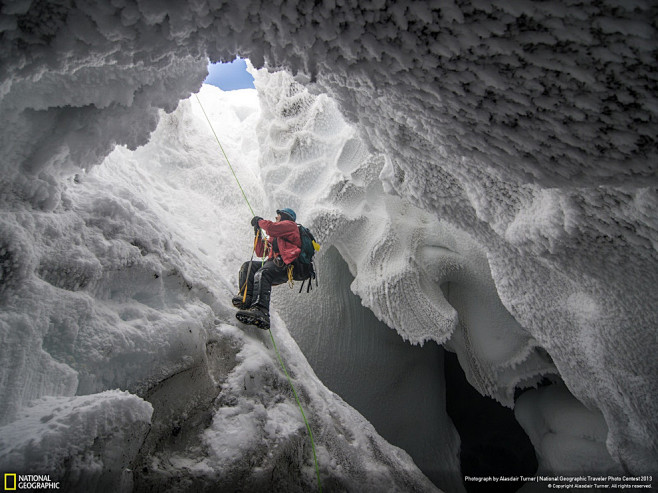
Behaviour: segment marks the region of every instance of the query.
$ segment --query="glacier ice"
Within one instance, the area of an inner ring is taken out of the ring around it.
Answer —
[[[587,449],[630,475],[654,472],[658,457],[656,332],[658,263],[656,169],[656,6],[646,1],[556,2],[327,2],[197,2],[193,4],[130,0],[110,3],[6,2],[0,10],[0,149],[0,234],[1,426],[9,426],[43,398],[62,399],[64,414],[82,402],[75,399],[117,389],[166,401],[169,391],[155,392],[165,382],[212,374],[215,320],[227,321],[233,312],[222,301],[234,287],[233,272],[250,250],[235,239],[248,236],[247,211],[228,171],[219,164],[194,98],[181,102],[200,88],[208,61],[248,57],[256,67],[287,70],[296,77],[293,85],[286,74],[261,75],[261,104],[268,116],[257,116],[257,102],[246,97],[233,112],[217,106],[213,118],[235,147],[230,149],[256,210],[273,210],[282,202],[303,212],[302,220],[321,232],[326,249],[346,264],[353,293],[383,323],[414,344],[443,344],[457,353],[472,386],[510,407],[516,394],[549,376],[559,379],[572,398],[552,391],[528,391],[520,415],[532,439],[545,428],[536,417],[552,408],[548,427],[561,425],[558,412],[574,406],[601,425]],[[189,390],[205,396],[200,408],[206,409],[213,378],[206,376]],[[534,440],[539,455],[558,457],[556,445]],[[286,311],[292,302],[281,297],[281,322],[297,332]],[[200,411],[188,422],[206,427],[209,414]],[[151,426],[163,434],[170,424],[153,417]],[[126,429],[145,420],[135,414],[125,418]],[[174,469],[190,470],[190,457],[181,457]],[[199,96],[221,101],[223,96],[204,88]],[[130,487],[122,472],[106,481]],[[113,405],[137,403],[112,394]],[[560,460],[545,460],[542,467],[562,468]],[[102,421],[91,405],[83,415]]]
[[[149,144],[133,152],[123,147],[115,149],[100,166],[78,174],[61,184],[60,205],[53,211],[32,215],[22,207],[3,216],[16,243],[23,241],[27,247],[11,252],[32,265],[3,297],[3,393],[3,437],[0,458],[3,469],[48,472],[74,490],[214,490],[219,486],[257,491],[268,487],[304,492],[317,486],[308,435],[288,383],[267,334],[255,328],[238,329],[230,303],[240,263],[250,252],[250,242],[235,241],[251,234],[248,211],[228,169],[205,144],[213,137],[199,105],[200,100],[222,135],[254,206],[263,211],[267,201],[259,178],[256,122],[260,113],[255,90],[231,95],[205,85],[198,99],[184,100],[173,114],[163,116]],[[363,417],[319,381],[280,320],[274,317],[274,337],[313,430],[322,480],[327,488],[406,491],[409,485],[423,491],[437,490],[404,451],[387,443]]]
[[[86,396],[56,397],[44,397],[31,402],[11,424],[1,427],[0,458],[4,470],[25,472],[38,471],[51,475],[51,479],[67,489],[81,491],[93,489],[108,491],[128,491],[133,487],[133,481],[130,466],[149,431],[153,409],[149,403],[134,395],[114,390]]]

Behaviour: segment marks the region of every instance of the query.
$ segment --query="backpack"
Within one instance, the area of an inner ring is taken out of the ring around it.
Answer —
[[[307,289],[308,293],[312,288],[312,280],[315,279],[317,287],[318,284],[313,262],[313,258],[316,251],[320,249],[320,245],[316,242],[314,237],[309,229],[302,225],[298,224],[301,241],[301,251],[298,257],[295,261],[295,266],[294,279],[302,282],[300,289],[300,294],[306,280],[310,280]]]

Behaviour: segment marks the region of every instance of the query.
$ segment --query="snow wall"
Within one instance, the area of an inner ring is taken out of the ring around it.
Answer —
[[[2,424],[32,431],[31,423],[52,423],[48,437],[72,476],[81,471],[97,471],[79,480],[131,485],[129,469],[138,445],[117,452],[117,443],[139,443],[152,453],[159,446],[153,436],[181,437],[180,426],[164,432],[166,419],[151,412],[162,382],[196,381],[185,408],[174,414],[198,421],[197,430],[213,420],[239,430],[241,414],[213,414],[209,388],[248,372],[244,350],[259,347],[226,324],[232,313],[224,302],[234,278],[218,286],[215,269],[233,269],[249,251],[231,250],[219,264],[211,245],[228,245],[240,226],[234,206],[240,196],[207,205],[207,221],[224,220],[226,238],[188,231],[142,198],[149,183],[103,171],[79,192],[87,171],[101,163],[118,143],[133,150],[147,142],[163,111],[170,112],[202,84],[207,61],[246,56],[257,66],[288,69],[302,86],[279,82],[290,107],[260,101],[278,120],[263,118],[257,137],[262,143],[260,178],[268,184],[261,207],[285,203],[304,212],[300,219],[321,232],[327,258],[337,251],[353,277],[351,289],[377,318],[412,343],[435,341],[456,352],[472,386],[514,409],[534,442],[542,471],[595,470],[647,473],[658,463],[656,409],[657,204],[656,189],[656,6],[649,2],[605,0],[594,5],[576,2],[324,3],[201,2],[175,5],[147,1],[110,3],[8,2],[1,7],[0,100],[2,171]],[[286,116],[319,104],[327,111],[341,112],[353,126],[323,148],[320,136],[343,130],[335,116],[331,127],[276,129]],[[148,466],[163,478],[172,470],[196,470],[197,477],[212,477],[211,470],[239,470],[250,451],[224,456],[219,448],[209,464],[186,458]],[[229,402],[257,423],[253,437],[264,437],[268,412],[256,411],[257,389],[225,384]],[[3,465],[38,465],[24,434],[3,442]],[[280,458],[259,457],[269,472],[297,450],[304,434],[289,412],[293,430]],[[285,386],[265,355],[255,375],[268,375],[276,396]],[[526,392],[514,403],[515,388],[531,387],[548,374],[561,382],[547,389]],[[281,313],[302,345],[304,327],[294,327],[293,304],[281,298]],[[306,486],[314,480],[307,448],[298,460]],[[79,439],[92,433],[108,436],[103,447]],[[212,187],[205,170],[191,188]],[[215,366],[217,350],[235,366]],[[103,398],[109,403],[105,415],[93,407]],[[71,429],[73,422],[83,423],[80,433],[51,431]],[[291,170],[299,164],[301,178],[290,183]],[[327,435],[344,437],[346,433],[327,426]],[[296,135],[291,145],[276,148],[290,134]],[[332,184],[330,189],[314,189],[313,183]],[[310,403],[325,402],[311,391]],[[318,291],[315,305],[326,312]]]

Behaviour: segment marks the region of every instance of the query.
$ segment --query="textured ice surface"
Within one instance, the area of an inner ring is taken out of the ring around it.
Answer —
[[[295,190],[344,199],[340,214],[298,203],[330,245],[334,240],[355,278],[353,289],[374,313],[410,341],[449,340],[454,350],[501,358],[482,366],[480,390],[508,400],[516,376],[495,371],[525,354],[553,363],[574,398],[602,415],[609,430],[605,446],[624,471],[642,473],[658,464],[656,328],[658,321],[657,195],[656,4],[647,1],[553,2],[450,2],[288,3],[200,1],[193,4],[144,0],[107,3],[10,2],[0,10],[0,149],[0,229],[2,357],[2,423],[15,418],[22,404],[46,394],[70,396],[77,388],[93,393],[117,384],[136,391],[187,366],[171,355],[185,355],[191,365],[203,358],[200,346],[217,308],[206,272],[218,268],[212,260],[194,261],[202,232],[174,231],[166,212],[181,196],[153,211],[140,200],[141,189],[98,187],[93,197],[70,193],[77,185],[71,176],[98,165],[118,143],[133,149],[146,142],[163,109],[169,112],[201,85],[207,61],[246,56],[258,67],[287,68],[326,102],[320,107],[330,115],[337,108],[356,126],[361,142],[340,133],[338,146],[322,138],[344,130],[325,125],[299,129],[298,138],[265,155],[282,164],[286,154],[317,165],[303,174],[263,167],[263,178],[279,189],[267,192],[275,202],[296,200]],[[463,256],[465,267],[486,258],[497,297],[518,327],[495,316],[495,327],[522,328],[517,344],[483,351],[468,334],[486,332],[466,319],[485,313],[462,295],[474,278],[458,263]],[[423,243],[417,230],[422,216],[443,225],[441,249],[453,230],[461,247],[456,258],[425,274],[430,278],[455,273],[443,288],[425,284],[407,253]],[[168,345],[169,336],[190,324],[193,337]],[[89,325],[105,327],[103,338],[89,337]],[[336,168],[329,168],[320,155],[334,155]],[[377,282],[385,264],[389,288]],[[317,183],[333,183],[325,195]],[[296,104],[280,111],[296,115]],[[343,182],[333,179],[337,170],[346,176]],[[426,304],[428,288],[438,295]],[[199,179],[196,186],[210,185],[212,180]],[[383,198],[380,188],[398,196]],[[232,261],[249,254],[227,254]],[[370,198],[380,205],[368,211]]]
[[[599,471],[603,474],[619,475],[623,473],[622,468],[611,459],[606,449],[607,427],[602,415],[596,411],[586,410],[562,385],[554,385],[527,392],[519,398],[515,411],[518,420],[528,433],[537,453],[539,465],[538,474],[556,471],[563,471],[567,474],[577,475],[583,471]]]
[[[0,462],[3,470],[25,472],[29,471],[50,474],[52,481],[60,482],[60,487],[72,491],[130,491],[132,484],[131,464],[149,431],[152,411],[151,405],[135,395],[115,390],[87,396],[65,397],[47,397],[34,401],[20,412],[18,419],[0,428]]]
[[[468,214],[469,229],[452,224],[461,212],[462,187],[447,180],[425,180],[423,187],[442,182],[446,189],[441,208],[450,209],[437,217],[410,204],[404,197],[384,194],[395,190],[398,175],[409,176],[392,165],[391,157],[368,153],[358,136],[349,133],[344,120],[331,111],[334,104],[323,96],[314,98],[289,78],[290,90],[281,89],[283,75],[268,76],[256,74],[256,85],[266,96],[261,99],[265,117],[260,126],[263,177],[273,176],[283,170],[284,180],[270,180],[269,194],[277,204],[290,200],[315,227],[324,243],[336,246],[354,278],[350,288],[378,318],[415,344],[432,339],[457,352],[470,383],[483,394],[495,398],[511,408],[515,390],[534,386],[547,376],[560,375],[586,406],[600,409],[611,429],[607,443],[614,451],[620,432],[636,437],[624,443],[624,448],[637,448],[639,470],[651,469],[653,422],[645,413],[655,405],[648,389],[656,385],[648,352],[641,362],[627,356],[644,351],[637,346],[637,337],[656,343],[651,328],[655,311],[651,304],[655,263],[647,260],[644,273],[630,268],[638,259],[625,257],[630,251],[609,246],[604,256],[598,250],[603,241],[586,242],[581,237],[568,246],[558,240],[564,227],[587,231],[611,221],[604,206],[618,203],[609,188],[547,190],[528,184],[511,187],[485,170],[490,189],[519,211],[505,228],[505,205],[475,189],[468,192],[478,210]],[[329,311],[336,305],[331,285],[312,299],[289,297],[289,322],[307,342],[305,349],[315,364],[330,364],[332,343],[314,343],[304,321],[294,322],[301,314],[316,310]],[[643,411],[628,408],[610,392],[611,371],[622,364],[637,373],[624,393],[634,393],[638,406],[649,406]],[[308,184],[292,194],[292,177],[314,174],[321,180],[334,180],[321,192]],[[317,171],[318,154],[291,152],[303,135],[304,142],[317,142],[325,167]],[[621,353],[602,349],[613,333],[621,345]],[[319,129],[333,126],[334,146],[328,144]],[[635,414],[639,427],[614,424],[627,418]],[[280,95],[273,106],[267,94],[273,91]],[[594,466],[586,460],[581,463],[583,472]],[[638,303],[645,307],[637,311],[627,308]],[[647,199],[649,191],[643,188],[639,195]],[[634,273],[617,271],[621,265]],[[592,223],[591,212],[601,219]],[[603,362],[620,359],[614,366]],[[652,255],[640,247],[640,255]],[[613,322],[625,329],[612,329]],[[478,214],[492,222],[487,225]],[[611,285],[602,287],[607,277]]]
[[[248,491],[279,490],[300,492],[317,490],[317,481],[308,433],[286,377],[275,356],[269,334],[259,329],[222,324],[210,336],[210,340],[219,347],[228,343],[235,351],[234,366],[228,374],[216,373],[221,390],[210,408],[213,418],[198,435],[184,437],[174,443],[175,447],[155,451],[143,462],[150,471],[138,479],[140,486],[175,491],[198,491],[237,490]],[[318,380],[279,317],[274,314],[272,332],[278,349],[296,388],[312,431],[324,491],[439,491],[420,471],[405,452],[385,441],[366,420]]]
[[[74,491],[115,490],[216,491],[217,487],[255,491],[271,488],[289,491],[308,491],[317,487],[311,443],[295,399],[266,331],[237,325],[231,303],[241,262],[250,255],[250,213],[218,148],[196,97],[183,102],[173,114],[163,116],[149,144],[133,152],[120,146],[98,167],[75,175],[60,185],[60,201],[52,212],[35,211],[27,204],[15,201],[2,217],[12,262],[17,265],[2,292],[2,412],[3,436],[0,446],[1,469],[48,473]],[[405,452],[385,441],[363,417],[317,379],[281,320],[274,316],[273,332],[314,434],[321,477],[328,489],[375,491],[436,491],[435,487],[420,471]],[[229,94],[206,85],[199,95],[254,206],[266,210],[259,174],[256,122],[260,113],[255,90]]]

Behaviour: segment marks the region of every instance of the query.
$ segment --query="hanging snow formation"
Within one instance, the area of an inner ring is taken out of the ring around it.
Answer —
[[[5,1],[0,12],[1,230],[2,424],[18,419],[24,404],[43,395],[70,396],[120,387],[141,394],[171,374],[207,364],[206,346],[214,317],[223,310],[207,270],[217,264],[195,260],[174,233],[161,233],[163,214],[154,213],[129,186],[105,195],[72,194],[72,175],[100,164],[118,143],[134,149],[147,142],[163,110],[170,112],[202,84],[207,61],[249,57],[256,67],[287,68],[314,94],[328,94],[360,134],[345,141],[333,163],[314,162],[324,175],[317,180],[337,187],[322,197],[327,205],[343,200],[342,214],[309,210],[309,217],[343,256],[354,278],[352,289],[381,320],[412,342],[437,341],[458,352],[472,384],[510,406],[515,388],[531,385],[544,374],[558,372],[572,396],[606,424],[605,446],[616,467],[630,473],[645,473],[658,463],[657,378],[658,235],[657,150],[658,120],[655,3],[641,0],[588,2],[366,2],[201,2],[172,4],[154,0],[104,3]],[[150,410],[123,394],[104,394],[122,415],[139,436]],[[288,149],[294,159],[268,154],[262,170],[270,185],[285,181],[268,163],[314,163],[304,150],[318,151],[301,139]],[[155,345],[154,358],[142,361],[111,355],[122,325],[140,326],[123,339],[137,354]],[[297,183],[283,183],[270,199],[293,201],[310,189],[309,172]],[[104,338],[81,344],[79,330],[90,320],[104,320]],[[541,410],[525,395],[517,410],[520,422],[538,423]],[[386,214],[379,218],[360,206],[372,198]],[[496,316],[489,321],[479,297],[468,297],[479,289]],[[479,346],[488,338],[506,342],[495,348]],[[133,291],[107,290],[139,280]],[[536,402],[561,394],[543,391]],[[63,300],[76,310],[62,313]],[[326,174],[343,173],[343,183]],[[298,204],[307,209],[312,193]],[[523,382],[517,368],[528,368]],[[598,428],[592,441],[603,441]]]
[[[382,327],[364,314],[362,303],[406,340],[439,342],[457,354],[469,382],[482,394],[512,408],[517,390],[529,389],[548,378],[561,386],[558,368],[540,343],[512,317],[499,298],[484,249],[472,236],[395,196],[384,192],[382,155],[370,155],[355,133],[336,110],[335,103],[324,95],[315,97],[284,73],[269,75],[263,69],[254,75],[261,98],[262,115],[258,131],[262,157],[261,172],[272,202],[292,204],[314,222],[325,245],[333,245],[339,253],[327,252],[319,269],[323,288],[303,297],[284,288],[273,295],[285,321],[323,381],[361,411],[388,440],[405,448],[431,480],[452,492],[450,447],[453,430],[446,422],[443,378],[436,382],[436,360],[443,360],[430,343],[425,351],[413,352],[400,338],[382,332]],[[605,448],[607,425],[598,411],[590,411],[566,391],[550,406],[537,406],[536,400],[547,401],[537,392],[526,393],[523,406],[514,408],[529,435],[534,438],[542,472],[566,473],[621,473]],[[575,409],[583,417],[566,428],[552,426],[569,420]],[[499,451],[515,449],[513,441],[496,445]],[[556,440],[544,441],[548,421]],[[572,452],[574,437],[583,441]],[[593,424],[604,432],[591,434]],[[429,388],[437,399],[427,399]],[[347,285],[359,298],[346,292]],[[307,313],[317,314],[311,321]]]

